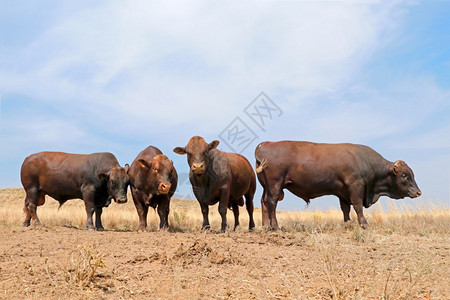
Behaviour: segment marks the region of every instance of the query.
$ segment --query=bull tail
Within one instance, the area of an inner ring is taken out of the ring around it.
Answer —
[[[268,164],[268,160],[265,158],[264,158],[259,162],[257,159],[257,165],[255,169],[256,173],[261,173],[263,170]]]
[[[262,145],[264,143],[262,143],[258,145],[255,151],[256,165],[256,166],[255,170],[258,174],[262,172],[264,168],[268,165],[268,159],[264,158],[261,160],[258,156],[259,149]]]

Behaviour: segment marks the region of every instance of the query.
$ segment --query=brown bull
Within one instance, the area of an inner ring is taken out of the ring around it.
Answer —
[[[219,202],[218,209],[222,219],[221,227],[221,231],[224,232],[227,226],[227,222],[226,218],[227,208],[231,208],[234,214],[235,222],[234,229],[239,225],[239,207],[244,205],[243,197],[245,194],[246,206],[249,216],[249,230],[251,231],[255,226],[253,218],[253,199],[256,187],[256,180],[254,172],[250,164],[245,157],[239,154],[223,152],[215,148],[219,145],[219,141],[214,141],[208,144],[205,141],[202,137],[194,136],[189,141],[186,147],[178,147],[174,148],[174,152],[182,155],[187,154],[187,158],[190,169],[189,178],[192,185],[194,193],[201,207],[203,218],[203,222],[202,229],[209,229],[210,227],[208,215],[209,211],[209,205],[213,205]]]
[[[25,228],[30,225],[31,219],[35,220],[36,225],[41,224],[36,212],[37,206],[44,205],[46,194],[57,200],[61,205],[70,199],[78,198],[84,200],[87,216],[87,229],[94,230],[93,218],[94,211],[96,216],[95,225],[97,230],[103,230],[101,219],[102,209],[110,204],[112,199],[119,203],[127,203],[127,189],[129,181],[127,173],[129,167],[122,168],[113,154],[109,153],[96,153],[88,155],[72,154],[57,152],[39,152],[26,158],[21,169],[21,180],[26,193],[24,210],[26,215],[24,223]]]
[[[263,226],[278,230],[276,215],[277,202],[284,198],[283,189],[287,189],[295,195],[302,198],[309,204],[310,199],[325,195],[334,195],[339,198],[345,221],[350,220],[349,213],[352,205],[357,215],[359,223],[364,229],[368,224],[363,214],[363,207],[369,207],[378,200],[380,196],[386,196],[396,199],[407,197],[415,198],[422,194],[415,181],[413,172],[404,161],[389,162],[374,150],[366,146],[351,144],[323,144],[295,141],[282,141],[278,142],[264,142],[258,145],[255,150],[256,168],[258,179],[264,189],[261,201]]]
[[[145,230],[147,226],[147,216],[149,206],[157,209],[160,220],[160,228],[169,228],[168,220],[170,200],[176,190],[178,177],[172,161],[166,156],[156,147],[150,146],[140,152],[131,165],[129,172],[131,190],[134,202],[139,218],[138,230],[141,231]]]

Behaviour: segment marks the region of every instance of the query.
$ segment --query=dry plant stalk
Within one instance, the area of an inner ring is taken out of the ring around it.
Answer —
[[[68,271],[68,283],[74,283],[82,287],[88,286],[93,280],[96,275],[97,269],[105,267],[103,260],[104,254],[99,253],[95,250],[93,246],[84,245],[77,247],[77,251],[71,255],[71,267]]]

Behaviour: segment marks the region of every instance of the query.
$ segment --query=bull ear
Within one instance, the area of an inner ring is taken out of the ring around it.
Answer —
[[[397,160],[393,165],[392,171],[394,175],[397,175],[401,170],[401,165],[405,163],[404,162],[400,160]]]
[[[210,150],[214,149],[218,146],[220,142],[217,140],[216,140],[212,141],[212,142],[208,144],[208,150]]]
[[[129,164],[125,164],[125,167],[124,168],[126,173],[128,173],[130,167]]]
[[[186,154],[186,150],[185,147],[177,147],[173,149],[174,152],[178,154],[182,155]]]
[[[102,173],[98,174],[98,178],[101,180],[109,180],[110,172],[106,172],[108,173]]]
[[[148,163],[144,160],[143,159],[139,159],[138,161],[139,165],[143,168],[145,168],[149,169],[150,167]]]

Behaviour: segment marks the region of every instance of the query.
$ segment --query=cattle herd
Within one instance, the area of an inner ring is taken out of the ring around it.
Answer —
[[[209,229],[209,206],[218,203],[218,210],[222,219],[221,232],[227,229],[226,213],[229,208],[234,212],[234,229],[239,225],[239,207],[245,204],[249,217],[249,231],[255,228],[253,216],[253,199],[256,188],[256,176],[263,188],[261,203],[263,228],[277,230],[276,204],[284,198],[284,188],[309,203],[310,199],[325,195],[338,196],[345,223],[350,220],[349,213],[352,205],[357,215],[358,221],[363,228],[367,227],[367,222],[363,214],[363,207],[368,208],[382,196],[388,196],[395,199],[420,197],[421,192],[415,181],[413,172],[404,161],[389,162],[368,146],[349,144],[323,144],[295,141],[262,142],[255,149],[256,175],[249,161],[240,154],[224,152],[216,149],[220,141],[214,141],[208,144],[202,137],[193,136],[185,147],[176,147],[173,151],[178,154],[185,155],[190,169],[189,178],[195,195],[200,205],[203,217],[202,229]],[[112,153],[97,153],[85,155],[56,152],[39,152],[26,158],[21,167],[21,181],[26,192],[24,209],[25,215],[24,227],[30,226],[32,219],[35,225],[41,224],[37,215],[37,207],[44,204],[46,195],[51,196],[62,204],[70,199],[82,199],[85,204],[88,229],[103,230],[101,219],[102,210],[114,200],[118,203],[126,203],[128,184],[139,218],[138,230],[145,230],[147,225],[147,215],[149,207],[156,208],[160,219],[160,228],[168,228],[169,203],[177,187],[177,173],[172,161],[157,148],[150,145],[140,153],[130,166],[121,167]],[[92,219],[95,212],[95,227]]]

